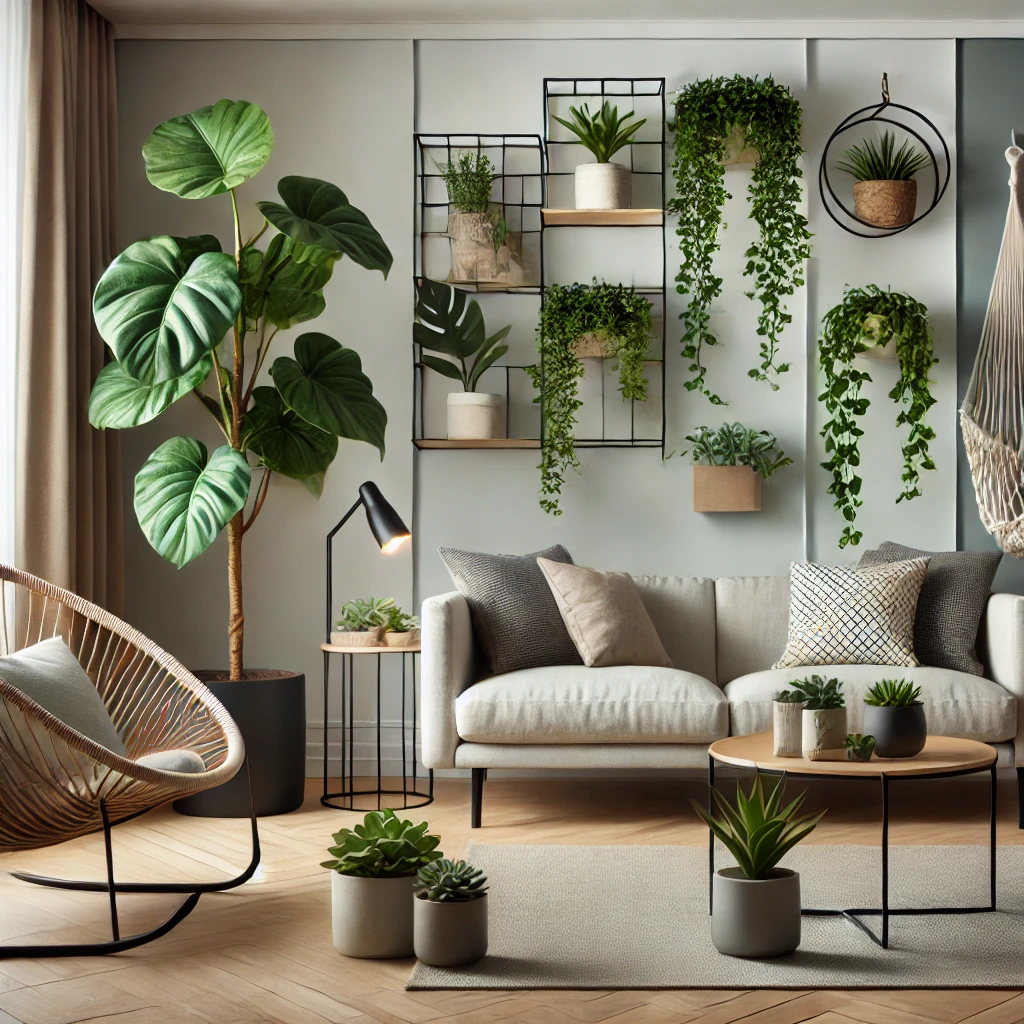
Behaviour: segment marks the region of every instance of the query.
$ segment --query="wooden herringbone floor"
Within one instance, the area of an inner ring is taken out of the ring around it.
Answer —
[[[566,991],[404,992],[412,962],[347,961],[331,948],[328,876],[318,865],[331,832],[355,819],[353,814],[320,808],[312,782],[305,807],[291,815],[261,821],[265,860],[257,878],[237,891],[206,896],[179,929],[146,948],[114,957],[68,960],[0,961],[0,1021],[53,1024],[87,1021],[114,1024],[380,1022],[384,1024],[678,1024],[788,1024],[808,1020],[821,1024],[1013,1024],[1024,1020],[1024,993],[1013,991]],[[631,844],[704,843],[706,836],[684,801],[701,787],[672,781],[603,782],[577,780],[494,780],[486,785],[484,828],[473,836],[487,842]],[[115,859],[122,879],[210,878],[234,873],[247,859],[247,822],[183,818],[163,809],[117,829]],[[0,875],[0,942],[95,940],[107,937],[106,897],[37,889]],[[919,783],[904,798],[894,793],[894,841],[907,843],[984,842],[985,788],[970,781]],[[831,807],[811,842],[877,843],[876,793],[869,787],[812,788],[810,802]],[[88,837],[55,849],[0,857],[0,872],[19,869],[84,878],[103,878],[101,838]],[[437,802],[421,813],[442,836],[445,853],[459,856],[468,837],[468,783],[448,779],[437,784]],[[173,907],[174,897],[123,897],[123,933],[130,934],[152,925]],[[1024,843],[1015,825],[1012,785],[1000,794],[1000,842]]]

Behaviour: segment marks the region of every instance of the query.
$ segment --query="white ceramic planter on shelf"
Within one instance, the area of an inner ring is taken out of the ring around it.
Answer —
[[[474,392],[453,392],[447,396],[447,435],[449,439],[501,439],[506,437],[505,420],[505,401],[502,395]]]
[[[630,188],[631,174],[628,168],[620,164],[609,162],[580,164],[575,170],[575,205],[577,210],[609,210],[630,208]]]
[[[360,958],[401,958],[411,956],[414,950],[413,927],[414,875],[394,878],[362,878],[332,870],[332,908],[333,944],[343,955]]]

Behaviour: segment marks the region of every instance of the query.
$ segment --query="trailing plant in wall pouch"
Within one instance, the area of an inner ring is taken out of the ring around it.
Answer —
[[[651,339],[652,319],[650,302],[631,288],[620,284],[597,283],[596,278],[590,286],[576,283],[570,286],[553,285],[545,291],[538,329],[538,350],[542,361],[527,369],[539,394],[534,400],[541,405],[543,427],[541,473],[541,507],[552,515],[562,514],[557,502],[566,470],[579,468],[574,435],[577,412],[582,404],[578,396],[578,381],[585,373],[579,354],[581,342],[597,346],[600,355],[618,360],[620,390],[624,400],[647,400],[647,382],[642,368]]]
[[[732,196],[726,190],[723,164],[729,135],[741,135],[745,146],[758,150],[760,159],[753,165],[749,194],[752,217],[759,225],[759,238],[747,251],[744,275],[753,278],[753,289],[745,294],[761,303],[757,332],[760,337],[760,364],[747,373],[777,389],[776,376],[788,370],[788,364],[778,361],[779,337],[791,319],[785,301],[803,282],[803,266],[810,253],[807,219],[797,210],[801,195],[801,107],[788,89],[772,80],[739,76],[698,81],[681,89],[675,101],[673,165],[677,194],[667,202],[669,211],[679,217],[677,230],[684,259],[676,279],[678,292],[690,298],[680,318],[683,322],[682,356],[690,361],[691,379],[684,385],[703,394],[714,404],[726,404],[707,384],[702,348],[720,343],[710,324],[710,305],[721,293],[723,281],[713,273],[713,256],[720,248],[723,203]]]
[[[888,395],[901,407],[895,425],[910,427],[902,448],[904,467],[902,475],[903,488],[896,503],[920,496],[920,471],[935,469],[927,447],[936,434],[925,422],[925,415],[936,402],[930,391],[929,369],[938,362],[933,353],[933,341],[925,306],[907,294],[883,290],[874,284],[861,288],[846,288],[843,301],[825,314],[819,346],[819,362],[825,378],[825,389],[820,397],[831,417],[821,430],[829,460],[820,464],[834,477],[828,490],[846,521],[838,546],[857,545],[863,535],[854,527],[858,508],[862,505],[861,490],[859,439],[864,434],[858,423],[870,405],[861,388],[873,378],[864,370],[853,365],[854,358],[882,345],[892,338],[900,365],[900,378]]]

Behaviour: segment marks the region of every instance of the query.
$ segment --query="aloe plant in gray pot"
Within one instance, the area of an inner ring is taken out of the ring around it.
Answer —
[[[416,957],[425,964],[437,967],[453,967],[471,964],[483,958],[488,948],[488,913],[486,876],[462,860],[454,862],[443,858],[421,867],[418,872],[419,885],[414,904],[414,947]]]
[[[924,747],[927,737],[927,724],[919,687],[905,680],[882,680],[872,686],[864,700],[864,729],[875,737],[874,753],[881,758],[907,758],[916,756]]]

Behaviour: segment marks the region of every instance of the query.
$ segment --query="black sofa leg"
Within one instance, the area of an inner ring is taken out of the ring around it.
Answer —
[[[486,769],[480,768],[472,768],[471,820],[471,828],[481,828],[481,821],[483,786],[486,775]]]
[[[1018,829],[1024,829],[1024,767],[1017,767],[1016,771],[1017,777],[1017,798],[1018,820]]]

